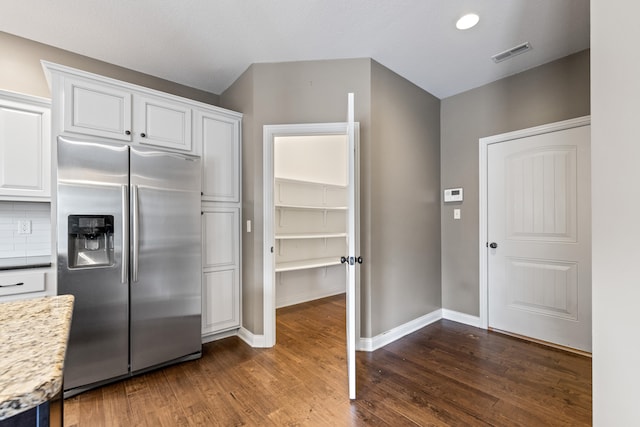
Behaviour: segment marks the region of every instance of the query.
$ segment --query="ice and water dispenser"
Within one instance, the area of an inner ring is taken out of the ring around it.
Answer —
[[[80,268],[110,266],[114,264],[114,250],[113,233],[114,229],[113,216],[109,215],[68,215],[68,252],[69,268]]]

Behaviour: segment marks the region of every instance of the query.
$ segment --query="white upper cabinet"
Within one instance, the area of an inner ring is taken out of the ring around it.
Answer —
[[[42,61],[52,89],[52,98],[55,105],[54,128],[57,133],[82,135],[114,139],[135,144],[158,147],[172,151],[180,151],[195,155],[201,155],[202,142],[194,133],[202,134],[194,122],[194,115],[204,111],[211,112],[213,118],[217,115],[234,117],[237,113],[184,98],[136,85],[89,73],[60,65]],[[237,128],[234,136],[240,135]]]
[[[180,150],[191,151],[192,147],[191,131],[192,127],[192,109],[187,105],[167,98],[145,95],[134,95],[135,106],[134,117],[135,141],[142,144],[151,145]]]
[[[64,82],[64,130],[68,132],[86,134],[126,141],[132,141],[131,111],[132,107],[132,93],[123,89],[104,83],[97,84],[81,78],[65,77]]]
[[[203,111],[196,111],[196,124],[197,140],[202,148],[203,179],[202,183],[203,201],[232,202],[239,202],[240,186],[240,116],[232,117],[215,112]]]
[[[0,90],[0,200],[47,200],[50,196],[50,131],[51,125],[49,100]]]
[[[192,148],[192,110],[190,106],[169,97],[151,95],[137,92],[102,82],[93,82],[80,78],[64,76],[64,131],[114,139],[130,142],[190,152]]]

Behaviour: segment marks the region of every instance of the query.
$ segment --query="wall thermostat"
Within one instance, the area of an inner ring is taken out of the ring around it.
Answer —
[[[454,188],[452,189],[445,189],[444,192],[444,202],[459,202],[463,201],[463,188]]]

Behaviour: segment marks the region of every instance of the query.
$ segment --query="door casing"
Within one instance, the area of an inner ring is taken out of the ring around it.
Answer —
[[[276,342],[276,327],[275,256],[270,250],[275,246],[274,219],[274,145],[275,137],[282,136],[325,135],[345,135],[348,131],[346,122],[339,122],[335,123],[326,123],[267,125],[263,127],[263,248],[263,347],[273,347]],[[356,251],[359,253],[359,150],[359,123],[355,122],[355,188],[356,198],[355,215]],[[356,310],[356,324],[355,328],[356,348],[360,337],[360,302],[359,269],[356,269],[356,292],[355,296]]]

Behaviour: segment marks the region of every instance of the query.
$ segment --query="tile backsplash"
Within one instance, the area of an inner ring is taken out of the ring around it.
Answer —
[[[51,230],[50,203],[38,202],[6,202],[0,201],[0,258],[9,258],[31,256],[43,256],[51,254]],[[31,232],[27,234],[19,234],[19,221],[30,221]]]

